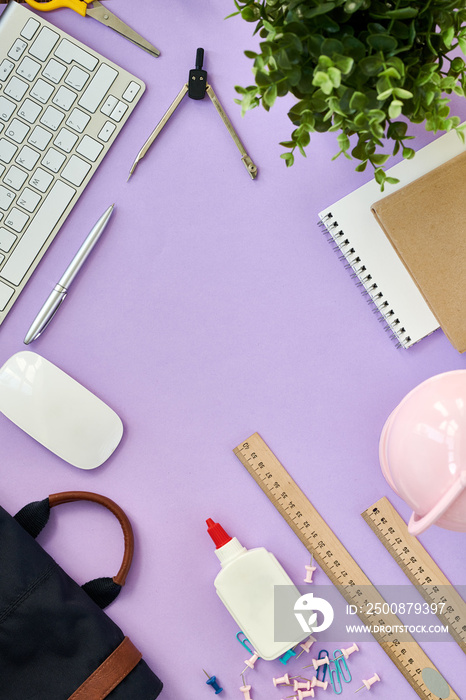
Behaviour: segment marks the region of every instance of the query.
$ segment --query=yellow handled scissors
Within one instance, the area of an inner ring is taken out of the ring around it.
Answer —
[[[88,15],[112,29],[149,53],[156,57],[160,55],[160,51],[116,16],[112,12],[105,8],[103,4],[97,0],[48,0],[44,2],[39,2],[36,0],[25,0],[27,4],[37,10],[46,12],[61,8],[69,8],[84,17]]]

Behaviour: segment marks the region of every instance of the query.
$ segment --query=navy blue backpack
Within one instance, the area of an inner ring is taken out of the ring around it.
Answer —
[[[142,659],[142,655],[103,610],[119,593],[131,565],[134,543],[131,525],[121,508],[108,498],[90,492],[67,492],[51,495],[47,499],[29,504],[13,517],[0,507],[0,700],[147,700],[156,700],[162,689],[162,683]],[[81,586],[68,576],[34,539],[49,520],[50,509],[56,505],[79,500],[94,501],[106,507],[118,518],[124,533],[125,551],[120,571],[112,578],[99,578]]]

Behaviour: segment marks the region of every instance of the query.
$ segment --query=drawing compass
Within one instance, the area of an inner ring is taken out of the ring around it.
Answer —
[[[135,170],[138,164],[146,154],[153,143],[186,94],[191,98],[195,100],[202,100],[207,93],[241,154],[241,158],[252,179],[255,179],[257,175],[257,167],[247,153],[244,146],[216,95],[212,87],[207,81],[207,72],[202,69],[204,57],[204,48],[198,48],[196,55],[196,67],[189,72],[188,82],[184,85],[139,152],[131,168],[128,179]]]

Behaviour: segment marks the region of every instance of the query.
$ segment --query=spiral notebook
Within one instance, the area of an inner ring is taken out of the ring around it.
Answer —
[[[452,131],[442,136],[418,151],[413,159],[402,161],[388,170],[387,174],[400,180],[399,184],[388,186],[383,194],[374,179],[330,206],[319,214],[324,229],[334,242],[336,251],[341,253],[343,259],[371,300],[386,323],[386,327],[399,346],[408,348],[440,327],[439,323],[417,285],[377,221],[371,209],[372,205],[465,151],[466,147],[456,133]]]

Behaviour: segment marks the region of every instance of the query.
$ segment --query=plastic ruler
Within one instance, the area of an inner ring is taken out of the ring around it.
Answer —
[[[359,566],[269,448],[257,432],[235,448],[234,452],[243,465],[330,579],[336,585],[348,604],[357,605],[359,618],[366,625],[376,625],[376,629],[400,627],[402,623],[397,616],[391,613],[369,616],[364,609],[368,607],[385,609],[389,606]],[[422,700],[461,700],[436,668],[424,651],[411,635],[404,631],[401,642],[396,632],[382,632],[374,631],[373,636]]]
[[[449,628],[449,633],[466,654],[466,604],[417,538],[408,533],[407,525],[385,496],[361,514],[363,518],[423,597],[425,601],[431,605],[440,621]]]

